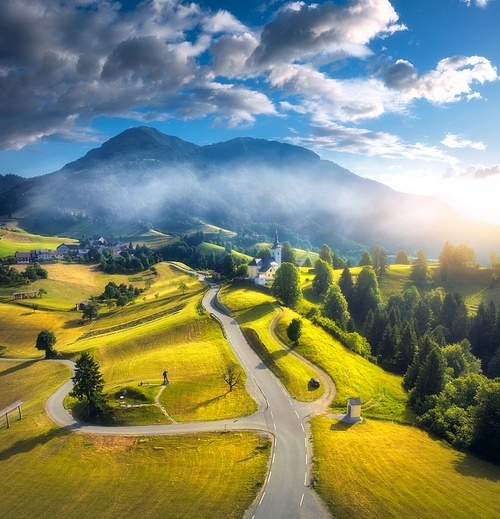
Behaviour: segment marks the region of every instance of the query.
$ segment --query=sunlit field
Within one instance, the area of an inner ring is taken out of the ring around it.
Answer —
[[[304,318],[301,338],[296,351],[326,371],[335,382],[337,393],[332,408],[339,412],[346,412],[347,399],[351,397],[360,397],[363,403],[363,415],[405,422],[408,418],[406,407],[407,396],[402,387],[402,378],[387,372],[357,354],[352,352],[323,330]],[[286,327],[292,319],[298,315],[287,308],[280,317],[276,329],[279,336],[283,338],[286,334]]]
[[[360,424],[346,424],[327,417],[319,417],[312,420],[312,428],[315,456],[316,488],[329,507],[334,517],[341,519],[354,518],[380,519],[405,517],[419,519],[445,518],[450,519],[471,518],[492,519],[500,516],[500,468],[469,455],[454,450],[433,439],[426,433],[415,428],[377,420],[368,420]]]
[[[324,391],[323,387],[313,390],[309,386],[310,378],[318,378],[318,372],[290,353],[280,344],[272,332],[273,322],[280,312],[278,305],[272,301],[271,297],[262,290],[248,286],[242,287],[237,284],[223,290],[220,298],[223,303],[234,312],[235,318],[244,329],[249,328],[257,333],[258,337],[266,350],[266,360],[269,367],[278,377],[293,397],[302,401],[312,401],[320,397]],[[285,345],[291,346],[288,340],[282,340]]]
[[[6,230],[5,228],[0,229],[0,257],[12,256],[17,252],[28,252],[34,249],[49,249],[54,250],[63,243],[69,244],[74,243],[78,243],[77,241],[69,238],[56,237],[50,236],[42,236],[26,232],[20,229],[15,228],[15,225],[9,223]]]
[[[264,482],[269,450],[268,444],[255,433],[239,432],[153,437],[109,437],[71,433],[55,426],[45,414],[45,401],[69,376],[69,370],[61,364],[44,361],[30,364],[0,362],[0,408],[20,397],[23,401],[23,417],[20,421],[13,417],[10,430],[0,425],[0,479],[2,483],[1,518],[34,517],[48,519],[56,517],[109,518],[123,517],[134,519],[161,517],[168,518],[240,518],[251,503]]]

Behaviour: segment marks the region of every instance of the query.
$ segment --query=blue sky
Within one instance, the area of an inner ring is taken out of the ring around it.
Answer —
[[[499,46],[500,0],[348,0],[309,2],[213,0],[196,2],[169,0],[1,0],[0,5],[0,172],[32,176],[54,171],[127,128],[144,124],[201,145],[247,135],[302,145],[364,177],[375,179],[398,190],[441,197],[465,213],[500,224],[500,146],[500,117]]]

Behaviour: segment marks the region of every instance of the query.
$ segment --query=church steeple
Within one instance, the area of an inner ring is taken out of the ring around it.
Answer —
[[[271,255],[274,261],[279,265],[281,265],[281,253],[282,251],[280,243],[279,244],[278,233],[276,229],[274,243],[271,249]]]

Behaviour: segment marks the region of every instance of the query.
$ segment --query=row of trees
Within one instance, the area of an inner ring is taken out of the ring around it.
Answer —
[[[135,249],[120,252],[119,255],[115,255],[113,249],[105,249],[102,253],[99,260],[100,266],[103,271],[110,274],[123,273],[136,273],[146,270],[161,260],[161,255],[155,252],[150,248],[144,245],[137,245]]]
[[[0,265],[0,284],[5,285],[15,285],[29,283],[41,279],[47,279],[48,275],[47,270],[42,267],[39,263],[36,262],[27,266],[24,271],[20,272],[16,268],[5,265]]]

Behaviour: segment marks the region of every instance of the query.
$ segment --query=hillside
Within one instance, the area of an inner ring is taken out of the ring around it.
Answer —
[[[354,256],[365,247],[381,245],[391,252],[406,248],[411,255],[420,247],[431,257],[438,253],[445,241],[464,243],[474,248],[482,261],[486,261],[499,227],[476,222],[461,215],[445,204],[434,199],[400,193],[376,182],[362,178],[304,148],[262,139],[240,138],[201,147],[145,126],[127,130],[56,172],[17,183],[0,195],[0,210],[4,215],[11,213],[20,219],[22,227],[33,232],[69,234],[77,222],[93,221],[110,229],[132,223],[168,232],[174,227],[187,226],[200,219],[215,225],[233,230],[249,230],[272,235],[277,227],[283,240],[307,240],[318,248],[325,242],[344,255]]]

